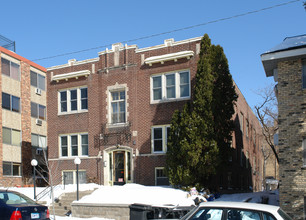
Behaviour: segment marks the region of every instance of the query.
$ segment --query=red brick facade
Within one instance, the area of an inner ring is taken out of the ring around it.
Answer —
[[[57,183],[63,180],[63,172],[75,172],[74,156],[61,156],[61,141],[60,137],[88,133],[88,155],[81,157],[80,170],[85,171],[87,180],[106,185],[118,184],[128,182],[132,182],[147,185],[156,185],[156,168],[161,168],[165,166],[165,153],[154,153],[152,149],[152,126],[162,126],[169,125],[174,110],[182,108],[186,101],[191,99],[194,82],[200,45],[200,37],[179,42],[165,41],[165,45],[154,46],[149,48],[138,49],[137,46],[123,46],[119,44],[113,45],[112,49],[100,52],[98,58],[84,61],[69,60],[68,64],[48,68],[47,75],[47,86],[48,96],[47,100],[48,112],[48,138],[49,160],[53,170],[52,175]],[[190,98],[167,101],[156,103],[152,102],[152,75],[181,71],[186,69],[190,74]],[[87,86],[88,94],[88,111],[77,113],[69,112],[61,115],[59,107],[60,92],[64,90],[83,88]],[[111,115],[110,100],[111,91],[125,91],[125,104],[126,122],[120,126],[116,126],[110,122]],[[260,134],[260,126],[254,115],[241,94],[237,106],[237,112],[242,111],[256,130],[256,134]],[[115,161],[124,152],[124,168],[121,172],[124,176],[116,181],[115,169],[119,169]],[[256,167],[260,167],[261,157],[258,151],[260,141],[257,137],[256,149],[249,150],[250,158],[254,155],[257,161]],[[260,176],[251,174],[246,169],[245,173],[248,177],[250,186],[256,185],[257,190],[261,184],[259,179],[255,179]],[[241,147],[248,150],[250,140],[244,138]],[[148,58],[161,58],[161,61],[150,63]],[[233,146],[238,142],[234,137]],[[180,57],[181,53],[187,54]],[[165,57],[160,55],[170,55]]]

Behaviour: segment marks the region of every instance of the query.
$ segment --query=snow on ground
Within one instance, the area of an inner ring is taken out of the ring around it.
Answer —
[[[190,206],[195,204],[192,199],[188,197],[188,192],[168,187],[146,186],[141,185],[137,184],[127,184],[122,186],[102,186],[90,195],[84,197],[77,202],[82,203],[89,203],[112,204],[129,204],[138,203],[151,205],[158,206],[162,205],[185,206]]]
[[[76,184],[70,184],[68,185],[58,185],[53,188],[54,194],[54,198],[59,198],[61,194],[71,192],[76,192],[77,188]],[[2,189],[7,189],[15,191],[22,193],[30,198],[34,200],[34,188],[32,187],[14,187],[6,188],[0,187]],[[96,184],[90,183],[88,184],[79,184],[79,191],[83,191],[92,190],[99,188],[100,186]],[[46,202],[46,205],[50,205],[52,200],[51,194],[50,192],[46,194],[43,198],[39,199],[39,201],[42,201]],[[42,191],[46,189],[45,187],[36,187],[36,194],[39,198],[40,197],[39,195]]]
[[[183,191],[178,189],[174,189],[170,187],[146,186],[135,184],[128,184],[121,186],[102,186],[95,184],[79,184],[79,191],[96,190],[90,195],[86,196],[75,202],[84,203],[96,203],[128,204],[139,203],[158,206],[163,205],[172,205],[187,206],[194,205],[192,198],[188,196],[188,192]],[[269,197],[269,204],[278,205],[278,191],[263,191],[263,192],[231,194],[220,195],[222,196],[214,201],[246,201],[256,203],[260,203],[264,197]],[[54,198],[59,198],[62,193],[67,192],[76,192],[76,187],[75,183],[70,185],[59,185],[54,188]],[[8,189],[20,192],[33,199],[34,199],[34,191],[33,187],[20,188],[14,187]],[[66,217],[62,217],[56,216],[56,220],[84,220],[84,218]],[[48,206],[52,200],[50,192],[39,201],[45,201]],[[45,189],[44,187],[36,187],[36,193],[37,195]],[[90,220],[107,220],[103,218],[87,218]],[[51,220],[54,220],[53,216],[51,214]]]

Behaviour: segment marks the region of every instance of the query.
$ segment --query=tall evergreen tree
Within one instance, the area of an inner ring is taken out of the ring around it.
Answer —
[[[212,105],[212,109],[214,120],[214,134],[216,135],[215,139],[217,142],[218,147],[220,151],[219,155],[223,165],[227,165],[230,152],[231,148],[230,147],[232,139],[232,132],[234,129],[234,125],[232,117],[235,112],[234,108],[234,104],[237,100],[238,96],[236,93],[235,88],[232,77],[229,70],[228,61],[221,46],[217,45],[212,47],[211,56],[212,56],[211,63],[212,67],[215,77],[214,89],[213,90],[214,97]]]
[[[205,182],[210,175],[215,174],[218,167],[225,160],[231,139],[231,133],[233,129],[233,124],[231,118],[234,112],[233,105],[237,97],[231,76],[229,72],[227,61],[222,48],[211,44],[210,39],[206,33],[201,41],[201,49],[197,69],[193,100],[186,104],[182,111],[176,111],[172,118],[168,143],[167,160],[167,169],[170,182],[174,185],[186,186],[191,185],[205,186]]]

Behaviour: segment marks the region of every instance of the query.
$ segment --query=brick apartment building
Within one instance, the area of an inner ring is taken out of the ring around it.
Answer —
[[[137,183],[147,185],[164,185],[169,183],[164,171],[167,147],[167,133],[174,110],[181,109],[186,102],[192,99],[192,94],[200,48],[200,37],[176,42],[172,39],[165,40],[164,44],[140,49],[135,45],[123,45],[119,43],[113,44],[111,49],[100,52],[97,58],[80,61],[72,59],[66,64],[51,67],[47,69],[48,142],[49,160],[54,182],[75,183],[76,179],[76,167],[73,162],[76,157],[80,157],[79,174],[80,182],[94,182],[105,185],[112,185],[128,183]],[[217,175],[213,182],[222,189],[248,190],[250,186],[257,190],[262,187],[262,160],[261,151],[260,124],[237,87],[239,96],[234,117],[237,127],[233,135],[233,147],[235,151],[230,159],[233,165]]]
[[[0,89],[1,93],[0,122],[1,123],[0,130],[1,135],[0,148],[0,186],[13,186],[33,183],[32,176],[33,168],[30,161],[35,158],[38,160],[40,166],[44,166],[42,159],[43,149],[47,153],[46,146],[47,127],[46,122],[46,85],[45,81],[46,73],[46,69],[26,59],[7,49],[0,47]]]
[[[291,215],[295,219],[306,219],[306,109],[305,111],[306,100],[306,35],[285,38],[283,42],[260,56],[261,57],[265,72],[267,77],[274,76],[274,80],[278,83],[276,89],[278,100],[279,145],[279,172],[280,184],[279,188],[280,206]]]

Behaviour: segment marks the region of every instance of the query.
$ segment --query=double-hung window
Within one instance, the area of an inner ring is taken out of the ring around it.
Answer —
[[[151,76],[151,101],[152,103],[156,103],[164,101],[169,101],[173,100],[190,98],[190,72],[186,70],[184,71],[180,71],[174,72],[155,75]]]
[[[13,79],[20,81],[20,68],[19,64],[17,64],[13,62],[4,58],[1,58],[1,64],[2,74],[3,74]]]
[[[37,134],[31,134],[31,143],[32,147],[36,148],[40,148],[45,149],[47,148],[46,136],[39,135]]]
[[[164,125],[162,126],[156,126],[152,127],[152,135],[151,133],[152,141],[152,152],[155,153],[166,153],[167,149],[167,144],[170,127],[169,125]]]
[[[2,92],[2,108],[5,109],[16,112],[20,112],[20,98],[6,93]]]
[[[21,132],[18,130],[13,129],[4,127],[2,129],[2,139],[4,144],[12,145],[16,146],[20,146],[21,142]]]
[[[46,116],[46,107],[42,105],[32,102],[31,103],[31,116],[35,118],[45,120]]]
[[[31,85],[45,91],[45,76],[44,76],[33,71],[30,71],[30,77]]]
[[[83,87],[79,88],[74,88],[66,90],[59,91],[58,97],[59,99],[59,112],[60,114],[73,113],[78,113],[83,112],[88,110],[88,94],[87,87]]]
[[[62,177],[63,175],[63,180],[64,184],[72,184],[77,183],[77,172],[75,171],[63,171]],[[81,170],[79,171],[78,172],[78,180],[80,184],[87,183],[86,175],[86,171]]]
[[[88,135],[87,133],[84,133],[80,134],[60,135],[60,153],[61,157],[65,157],[82,156],[88,156]]]
[[[164,167],[156,167],[155,170],[155,185],[169,185],[169,178],[166,176],[165,169]]]
[[[111,123],[114,124],[121,123],[125,123],[126,121],[126,98],[125,91],[113,91],[109,94],[111,94]]]
[[[8,162],[3,162],[3,175],[6,176],[20,176],[20,163]]]

